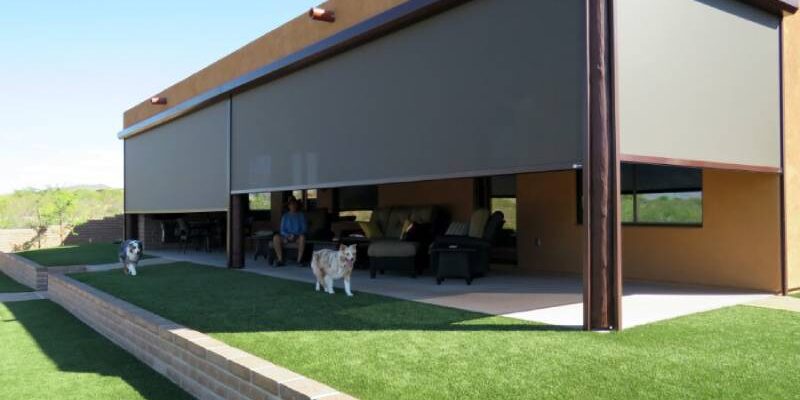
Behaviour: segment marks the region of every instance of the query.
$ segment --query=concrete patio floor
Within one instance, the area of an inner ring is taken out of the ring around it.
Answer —
[[[582,286],[580,277],[551,275],[522,275],[506,272],[493,272],[489,276],[477,279],[469,287],[463,280],[451,279],[437,286],[433,277],[424,276],[413,279],[405,275],[390,274],[380,275],[375,279],[370,279],[368,271],[355,270],[352,280],[353,290],[409,300],[560,326],[578,328],[582,326]],[[772,294],[703,287],[684,286],[647,282],[625,281],[622,304],[624,329],[700,312],[767,299]],[[278,268],[268,266],[263,257],[255,262],[250,254],[246,261],[246,268],[241,271],[309,283],[309,290],[313,290],[312,284],[315,280],[309,269],[290,265]],[[181,252],[172,250],[148,251],[151,255],[179,261],[185,261],[217,267],[224,267],[226,262],[224,253]],[[341,281],[334,286],[341,292]]]

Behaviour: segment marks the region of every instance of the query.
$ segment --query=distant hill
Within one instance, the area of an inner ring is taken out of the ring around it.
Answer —
[[[92,219],[98,219],[123,213],[123,190],[109,187],[105,185],[79,185],[70,187],[42,189],[28,189],[18,190],[13,193],[0,196],[0,229],[17,228],[34,228],[51,225],[75,226]]]
[[[107,185],[101,184],[95,184],[93,185],[81,185],[67,186],[62,188],[62,189],[67,190],[79,190],[83,189],[88,190],[103,190],[116,189]]]

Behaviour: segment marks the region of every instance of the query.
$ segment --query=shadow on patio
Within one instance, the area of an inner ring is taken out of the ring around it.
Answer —
[[[569,331],[571,328],[499,319],[485,314],[360,292],[350,299],[341,290],[334,296],[314,291],[310,284],[185,263],[141,268],[134,281],[117,272],[72,274],[77,279],[176,322],[207,333],[236,332],[323,331],[538,331]]]
[[[366,270],[355,270],[353,277],[354,290],[400,299],[448,307],[485,314],[505,316],[517,319],[579,329],[582,324],[582,285],[580,276],[545,274],[516,274],[508,272],[494,271],[484,278],[476,279],[470,287],[462,280],[446,280],[442,286],[436,285],[434,277],[423,276],[413,279],[405,275],[392,274],[380,275],[375,279],[370,279]],[[770,296],[770,294],[741,290],[626,280],[624,285],[623,308],[623,327],[628,328],[691,314],[754,301]],[[250,255],[247,259],[245,272],[305,283],[300,290],[311,291],[314,278],[309,269],[290,266],[278,268],[269,267],[262,258],[255,262]],[[158,251],[153,254],[163,257],[217,267],[225,267],[225,254],[192,252]],[[336,285],[341,292],[341,281]]]

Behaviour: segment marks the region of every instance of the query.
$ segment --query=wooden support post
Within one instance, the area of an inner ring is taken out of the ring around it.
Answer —
[[[231,195],[228,216],[227,267],[229,268],[240,269],[245,267],[245,258],[244,224],[249,197],[245,194],[241,195]]]
[[[614,121],[612,29],[611,16],[613,0],[587,0],[588,46],[589,57],[588,86],[589,116],[584,167],[584,200],[586,239],[584,266],[584,329],[591,330],[621,329],[621,293],[622,289],[620,231],[620,177],[619,142]]]
[[[134,240],[138,239],[139,234],[138,223],[138,214],[125,214],[123,223],[124,225],[124,240]]]

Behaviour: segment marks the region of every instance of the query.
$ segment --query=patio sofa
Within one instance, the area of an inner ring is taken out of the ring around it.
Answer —
[[[418,206],[416,207],[393,207],[381,208],[374,211],[369,222],[362,224],[362,229],[370,242],[368,249],[370,268],[370,275],[373,280],[378,272],[383,273],[387,270],[394,270],[407,271],[413,278],[421,273],[428,263],[428,248],[435,237],[443,232],[447,225],[447,216],[441,207],[433,206]]]

